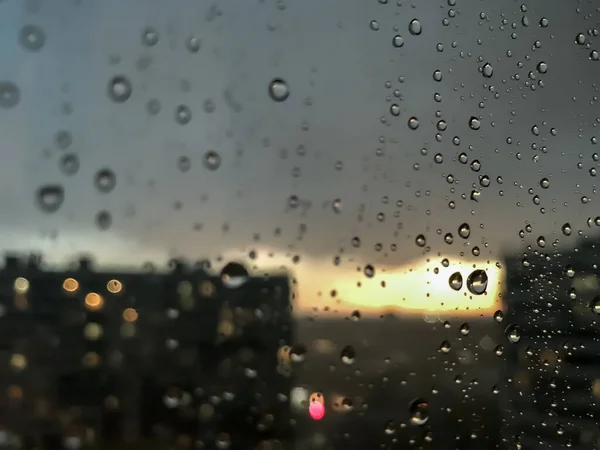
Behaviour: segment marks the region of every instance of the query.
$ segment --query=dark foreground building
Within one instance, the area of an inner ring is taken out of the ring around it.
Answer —
[[[600,247],[598,242],[583,241],[577,248],[550,255],[532,251],[507,259],[507,287],[505,295],[508,313],[504,320],[508,340],[515,343],[507,347],[507,377],[509,381],[504,394],[500,396],[505,414],[506,438],[510,448],[529,449],[571,448],[582,449],[598,448],[600,444],[598,421],[600,410],[600,285],[599,281]]]
[[[0,276],[0,447],[7,448],[77,449],[82,448],[232,449],[277,448],[273,442],[291,442],[289,396],[291,379],[278,371],[277,350],[292,340],[289,280],[284,276],[254,278],[245,276],[242,268],[234,266],[230,276],[211,276],[200,269],[189,269],[177,264],[166,274],[95,272],[85,260],[73,270],[61,272],[43,270],[37,261],[8,258]]]

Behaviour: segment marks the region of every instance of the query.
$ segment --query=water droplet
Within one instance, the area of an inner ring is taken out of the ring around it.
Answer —
[[[466,223],[464,223],[459,226],[458,231],[459,236],[465,239],[467,239],[470,235],[470,226]]]
[[[34,25],[26,25],[21,28],[19,35],[19,40],[22,46],[26,49],[30,51],[38,51],[44,46],[45,42],[45,34],[42,28],[38,26]]]
[[[436,164],[441,164],[443,161],[443,155],[441,153],[437,153],[434,157],[434,162],[438,163]]]
[[[434,81],[440,82],[442,79],[442,72],[439,70],[435,70],[433,73],[433,77]]]
[[[412,401],[409,406],[410,421],[411,425],[416,426],[423,426],[428,422],[429,418],[429,405],[427,401],[421,398],[419,398]]]
[[[540,74],[544,74],[547,73],[548,67],[547,63],[543,62],[539,62],[537,66],[537,69]]]
[[[473,116],[469,119],[469,127],[473,130],[479,130],[481,125],[481,123],[479,119]]]
[[[419,20],[415,18],[409,23],[409,30],[412,35],[420,35],[422,31],[422,26]]]
[[[95,186],[100,192],[104,193],[108,193],[112,191],[115,187],[116,183],[116,174],[111,170],[107,168],[98,171],[95,175],[94,182]]]
[[[376,20],[372,20],[370,23],[370,26],[371,30],[375,31],[379,30],[379,25],[377,21]]]
[[[214,112],[216,108],[216,106],[213,100],[211,99],[206,99],[203,103],[203,108],[206,113],[210,113],[209,114]]]
[[[229,262],[231,263],[226,264],[221,271],[220,276],[222,282],[225,287],[232,289],[238,288],[242,286],[249,278],[249,274],[246,268],[242,264],[234,262]]]
[[[9,108],[15,107],[20,101],[21,93],[20,95],[20,90],[16,84],[9,81],[0,82],[0,107]]]
[[[415,241],[418,247],[424,247],[426,244],[426,239],[424,235],[421,234],[416,237]]]
[[[212,171],[216,170],[220,167],[221,163],[221,158],[219,154],[215,151],[214,150],[210,150],[205,153],[204,158],[204,166],[208,169]]]
[[[342,203],[341,199],[337,198],[339,199],[334,199],[332,203],[332,208],[334,212],[338,214],[341,213],[342,209]]]
[[[471,273],[467,279],[467,287],[470,292],[475,295],[481,295],[486,291],[488,282],[488,277],[485,271],[480,269],[476,269]]]
[[[519,342],[521,338],[520,329],[518,326],[514,325],[510,325],[506,328],[505,333],[510,343],[517,343]]]
[[[397,116],[396,117],[400,115],[400,108],[398,104],[393,104],[391,105],[390,106],[390,112],[393,116]]]
[[[415,117],[411,117],[408,121],[408,125],[410,129],[415,130],[419,127],[419,122],[417,118]]]
[[[180,105],[176,107],[175,112],[175,121],[181,125],[185,125],[189,123],[191,121],[192,115],[191,109],[188,106],[184,105]]]
[[[351,313],[351,317],[350,315],[352,321],[355,322],[359,321],[361,317],[361,315],[360,311],[356,310],[355,310]]]
[[[493,67],[488,63],[487,63],[482,66],[481,70],[484,77],[488,78],[492,77],[493,73]]]
[[[450,244],[454,243],[453,242],[453,235],[451,233],[447,233],[446,235],[445,233],[444,239],[445,243]]]
[[[181,156],[178,160],[178,164],[177,164],[180,171],[184,173],[189,171],[191,167],[191,160],[186,156]]]
[[[463,284],[463,278],[460,272],[456,272],[449,276],[449,285],[453,290],[458,291],[462,288]]]
[[[544,248],[546,244],[546,242],[544,236],[539,236],[536,241],[538,246],[541,248]]]
[[[187,39],[186,44],[186,49],[192,53],[196,53],[200,50],[201,46],[201,42],[200,39],[194,36],[191,36]]]
[[[473,256],[479,256],[480,252],[480,251],[479,247],[475,246],[472,248],[472,252]]]
[[[449,341],[448,340],[444,340],[441,344],[440,347],[440,351],[445,354],[449,353],[451,349],[451,345]]]
[[[364,267],[364,273],[366,277],[371,278],[375,275],[375,268],[371,265],[369,264]]]
[[[579,33],[576,35],[575,42],[579,45],[584,45],[586,40],[586,38],[584,34],[583,33]]]
[[[540,19],[539,23],[540,27],[544,28],[548,26],[549,22],[549,20],[545,17],[544,17]]]
[[[343,348],[340,355],[341,359],[344,364],[350,365],[354,363],[355,361],[356,353],[354,347],[350,345],[348,345]]]
[[[600,314],[600,297],[596,297],[592,300],[591,304],[591,308],[592,310],[595,314]]]
[[[60,185],[46,185],[38,188],[36,197],[38,205],[44,212],[49,213],[53,213],[57,211],[62,205],[64,201],[65,195],[64,188]]]
[[[285,81],[281,79],[275,79],[270,82],[269,87],[269,94],[272,100],[279,102],[283,102],[289,97],[290,93],[289,87]]]
[[[95,221],[99,229],[103,230],[107,230],[112,224],[112,218],[111,214],[107,211],[104,210],[97,213]]]
[[[404,43],[404,40],[402,36],[398,35],[395,35],[393,39],[393,43],[394,47],[398,48],[403,47]]]
[[[159,35],[157,31],[153,28],[152,27],[148,27],[143,30],[142,35],[142,43],[145,45],[150,47],[156,45],[159,39]]]
[[[499,344],[494,348],[494,352],[496,355],[497,356],[502,356],[504,352],[504,348],[503,346]]]
[[[494,313],[493,317],[496,322],[501,323],[504,319],[504,313],[500,310],[498,310]]]
[[[468,335],[470,332],[470,326],[468,323],[464,323],[460,326],[459,330],[460,334],[464,336]]]
[[[55,142],[58,148],[65,150],[69,148],[72,144],[72,136],[70,132],[65,130],[60,130],[56,133],[55,138]]]
[[[120,103],[127,101],[130,97],[132,93],[132,86],[129,80],[125,76],[119,75],[112,77],[108,84],[108,96],[114,101]]]
[[[545,189],[547,189],[549,187],[550,183],[548,179],[546,178],[542,178],[540,182],[540,186]]]
[[[80,167],[79,159],[77,155],[73,154],[66,154],[61,157],[59,166],[62,173],[66,175],[73,175],[77,173]]]

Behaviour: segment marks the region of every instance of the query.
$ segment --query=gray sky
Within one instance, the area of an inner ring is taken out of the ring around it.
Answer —
[[[53,2],[4,0],[0,5],[0,79],[17,82],[22,96],[17,107],[0,109],[3,150],[0,184],[3,249],[54,249],[51,260],[84,250],[111,264],[151,259],[160,264],[172,253],[195,258],[248,251],[258,245],[281,256],[301,254],[301,265],[315,259],[330,261],[344,248],[344,257],[395,267],[423,257],[423,250],[415,245],[415,237],[423,232],[432,250],[427,256],[467,254],[478,244],[483,262],[523,245],[517,232],[530,222],[533,226],[528,242],[544,234],[549,245],[555,239],[572,246],[576,237],[565,238],[559,231],[565,221],[591,235],[585,219],[599,215],[594,178],[590,176],[600,115],[597,103],[600,62],[588,59],[591,50],[599,50],[598,19],[595,2],[539,1],[528,3],[525,13],[516,2],[458,0],[454,8],[443,2],[324,1],[223,1],[215,2],[147,0],[88,0]],[[44,214],[34,205],[35,190],[47,183],[64,185],[66,194],[63,206],[54,214]],[[120,73],[130,79],[134,90],[126,103],[116,104],[107,97],[107,80]],[[37,52],[26,51],[19,42],[19,29],[30,23],[44,29],[45,45]],[[102,194],[93,186],[94,173],[105,166],[115,171],[118,185],[112,193]],[[268,96],[267,86],[274,77],[286,80],[292,94],[279,104]],[[65,176],[58,167],[62,153],[77,153],[81,167],[75,175]],[[174,122],[174,110],[180,103],[191,107],[193,118],[185,127]],[[58,130],[70,130],[74,142],[68,150],[58,150],[53,139]],[[206,150],[216,150],[223,161],[216,171],[207,171],[202,162]],[[112,228],[100,232],[93,219],[99,210],[111,211]],[[142,45],[142,30],[150,25],[160,34],[153,48]],[[184,43],[192,35],[203,42],[199,53],[189,53]],[[160,100],[161,113],[151,117],[144,106],[152,97]],[[191,171],[181,174],[176,163],[182,155],[191,158]],[[469,240],[459,238],[455,230],[465,221],[472,227]],[[416,17],[422,24],[422,34],[412,36],[407,26]],[[440,143],[436,139],[436,123],[443,118],[447,124]],[[479,69],[487,61],[494,68],[492,78],[484,78]],[[475,132],[467,126],[471,116],[481,117],[481,128]],[[492,185],[481,189],[478,176],[489,175]],[[575,35],[584,32],[589,46],[575,44]],[[413,116],[419,118],[419,128],[411,131],[406,123]],[[469,199],[474,183],[481,194],[478,203]],[[405,40],[401,49],[391,45],[397,33]],[[392,102],[400,105],[400,117],[389,114]],[[336,215],[330,204],[339,197],[342,211]],[[287,199],[295,194],[299,207],[290,210]],[[455,234],[452,246],[442,242],[446,232]],[[374,252],[376,242],[397,251]],[[357,250],[349,244],[354,235],[363,243]],[[474,159],[482,164],[478,174],[469,168]],[[469,156],[466,166],[456,160],[463,151]],[[216,105],[213,113],[204,111],[207,99]],[[535,68],[542,61],[549,67],[543,75]],[[549,189],[539,187],[544,176],[551,180]],[[529,189],[540,197],[540,206],[534,205]],[[300,223],[307,225],[302,240],[298,240]],[[435,69],[443,72],[440,83],[433,80]],[[443,154],[443,164],[432,162],[436,153]],[[539,27],[541,17],[548,17],[548,27]],[[64,114],[64,103],[72,106],[72,113]],[[449,173],[456,179],[452,185],[445,180]]]

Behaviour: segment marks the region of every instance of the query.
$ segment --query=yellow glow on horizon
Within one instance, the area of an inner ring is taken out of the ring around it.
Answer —
[[[301,269],[296,273],[298,301],[297,305],[301,312],[308,313],[315,307],[321,310],[326,304],[333,310],[344,311],[350,309],[357,309],[363,314],[380,314],[384,312],[417,315],[490,315],[502,307],[499,295],[502,283],[502,271],[492,262],[483,264],[479,261],[450,262],[447,268],[443,266],[439,260],[396,267],[375,265],[375,276],[368,278],[360,272],[350,272],[332,267],[326,270],[312,265]],[[476,295],[470,292],[467,287],[467,281],[470,274],[477,269],[485,270],[488,278],[487,288],[484,294]],[[449,283],[450,276],[459,271],[463,280],[462,288],[458,291],[453,290]],[[334,300],[329,295],[331,289],[337,292]],[[314,295],[320,290],[321,296]]]

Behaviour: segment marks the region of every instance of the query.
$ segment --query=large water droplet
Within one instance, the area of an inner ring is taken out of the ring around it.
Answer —
[[[408,121],[408,125],[410,129],[415,130],[419,127],[419,122],[417,118],[415,117],[411,117]]]
[[[395,35],[393,39],[393,43],[394,47],[398,48],[403,47],[404,43],[404,40],[402,36],[398,35]]]
[[[277,78],[271,81],[269,85],[269,94],[272,100],[279,102],[283,102],[289,97],[290,93],[289,87],[285,81]]]
[[[122,75],[112,77],[108,84],[108,95],[114,102],[122,103],[129,99],[132,93],[132,87],[131,83],[128,78]]]
[[[416,426],[423,426],[428,422],[429,418],[429,404],[425,399],[419,398],[412,401],[409,406],[410,421],[411,425]]]
[[[458,231],[459,236],[465,239],[467,239],[470,235],[470,226],[466,223],[464,223],[459,226]]]
[[[482,66],[481,70],[484,77],[488,78],[492,77],[493,73],[493,67],[488,63],[487,63]]]
[[[221,272],[220,276],[221,280],[226,287],[232,289],[238,288],[245,284],[249,277],[249,274],[247,270],[242,264],[234,262],[230,262],[224,266]]]
[[[349,365],[353,364],[355,360],[356,354],[354,347],[350,345],[343,347],[340,356],[343,363]]]
[[[375,275],[375,268],[370,264],[369,264],[364,267],[364,273],[366,277],[371,278]]]
[[[504,313],[500,310],[498,310],[494,313],[493,317],[496,322],[501,323],[504,319]]]
[[[221,158],[219,154],[214,150],[210,150],[205,153],[203,160],[204,166],[208,169],[212,171],[216,170],[220,167],[221,163]]]
[[[65,195],[63,186],[59,185],[46,185],[38,188],[36,196],[38,205],[44,212],[49,213],[53,213],[57,211],[62,205],[64,201]]]
[[[448,340],[444,340],[441,344],[440,347],[440,351],[445,354],[449,353],[451,349],[451,345],[449,341]]]
[[[467,287],[470,292],[475,295],[481,295],[486,291],[488,283],[488,277],[485,271],[480,269],[476,269],[471,273],[467,279]]]
[[[595,314],[599,314],[600,316],[600,296],[596,296],[592,301],[590,307],[591,305],[591,309]]]
[[[61,172],[68,176],[73,175],[77,173],[80,167],[79,159],[76,154],[66,154],[61,157],[59,165]]]
[[[426,244],[426,239],[424,235],[421,234],[417,236],[415,240],[416,244],[420,247],[424,247]]]
[[[481,125],[481,123],[479,119],[473,116],[469,120],[469,127],[474,130],[479,130]]]
[[[521,338],[520,329],[517,325],[510,325],[506,328],[505,333],[508,339],[511,343],[517,343],[519,342]]]
[[[461,335],[466,336],[470,333],[470,326],[468,323],[464,323],[459,327],[459,331]]]
[[[184,105],[180,105],[176,107],[175,112],[175,121],[181,125],[185,125],[189,123],[191,121],[192,115],[191,109],[188,106]]]
[[[20,101],[21,96],[19,87],[14,83],[9,81],[0,82],[0,107],[9,108],[15,107]]]
[[[409,30],[411,34],[416,35],[420,35],[422,31],[422,26],[419,20],[415,18],[409,23]]]
[[[38,51],[44,46],[45,40],[45,34],[43,30],[38,26],[34,25],[26,25],[21,28],[19,35],[19,40],[21,44],[26,50],[33,51]]]
[[[586,40],[586,38],[584,34],[583,33],[579,33],[576,35],[575,42],[579,45],[584,45]]]
[[[462,288],[463,284],[463,278],[460,272],[456,272],[449,276],[449,285],[453,290],[458,291]]]
[[[148,27],[143,30],[142,35],[142,43],[147,46],[151,47],[157,44],[157,43],[159,39],[159,35],[157,31],[152,27]]]
[[[104,193],[108,193],[112,191],[115,187],[116,183],[116,176],[112,170],[106,168],[100,170],[96,172],[94,179],[94,184],[98,191]]]

